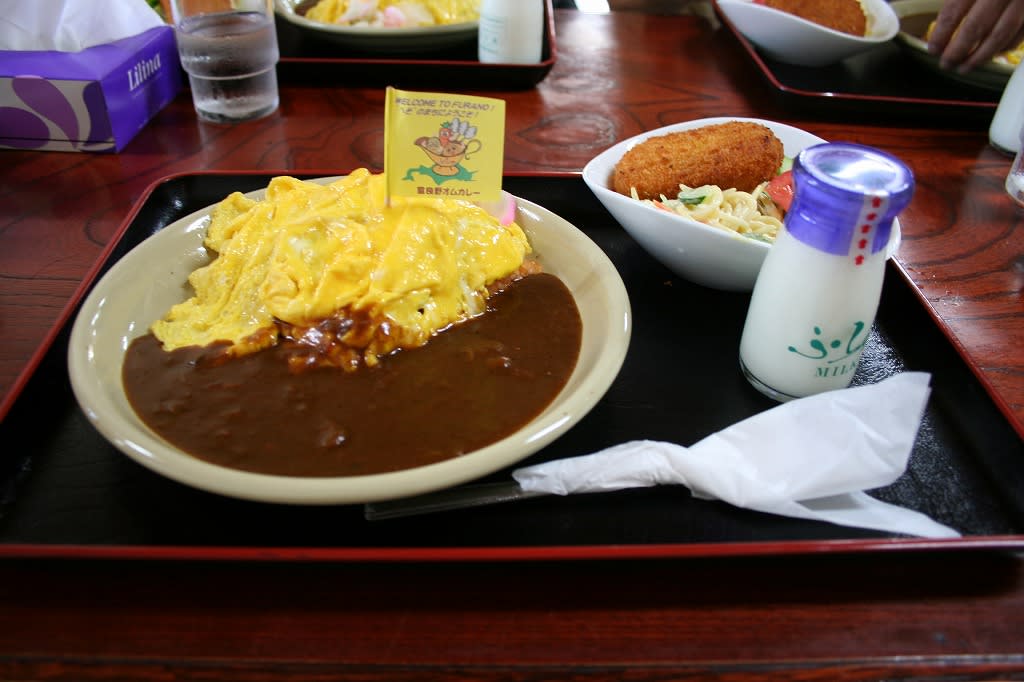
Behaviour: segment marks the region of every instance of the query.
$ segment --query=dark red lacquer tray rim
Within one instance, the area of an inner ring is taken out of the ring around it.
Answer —
[[[437,547],[422,546],[392,547],[217,547],[178,545],[141,545],[129,546],[74,544],[0,544],[0,558],[11,559],[156,560],[275,562],[363,562],[392,563],[415,562],[477,562],[623,560],[653,560],[746,557],[764,557],[904,552],[971,551],[1020,552],[1024,547],[1024,536],[1007,535],[943,539],[896,538],[863,540],[849,539],[752,542],[575,545],[543,546]]]
[[[953,551],[957,550],[1015,552],[1024,550],[1024,534],[966,536],[946,539],[902,538],[854,538],[631,544],[542,545],[354,547],[158,545],[148,544],[119,545],[76,543],[0,543],[0,558],[10,559],[95,560],[163,560],[273,562],[479,562],[684,559],[691,558],[778,556],[825,554]],[[164,184],[180,179],[198,176],[224,176],[299,175],[307,177],[325,177],[341,175],[345,172],[334,169],[191,171],[166,175],[151,183],[138,199],[75,292],[0,407],[0,421],[7,414],[88,291],[151,196]],[[509,172],[507,177],[566,179],[580,179],[580,172]],[[997,401],[996,408],[1008,416],[1005,404]],[[977,368],[966,362],[976,374]]]

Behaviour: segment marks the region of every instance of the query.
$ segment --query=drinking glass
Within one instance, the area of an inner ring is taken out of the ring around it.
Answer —
[[[1010,155],[1015,154],[1020,146],[1019,132],[1024,124],[1024,69],[1015,69],[1004,89],[989,128],[990,143],[997,149]]]
[[[1005,182],[1005,186],[1008,193],[1016,202],[1020,206],[1024,209],[1024,126],[1022,126],[1019,136],[1021,143],[1010,169]]]
[[[228,123],[249,120],[267,116],[277,109],[279,101],[275,66],[279,56],[274,20],[273,0],[171,0],[170,4],[181,64],[188,75],[195,109],[200,119],[211,122]]]

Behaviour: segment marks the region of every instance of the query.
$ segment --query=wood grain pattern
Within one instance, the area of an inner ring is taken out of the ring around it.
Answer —
[[[659,680],[682,679],[748,680],[757,679],[862,680],[890,678],[989,679],[1024,670],[1019,634],[1024,626],[1021,564],[1012,557],[980,553],[941,558],[925,554],[897,557],[805,557],[798,562],[770,558],[736,561],[544,563],[284,565],[174,564],[85,562],[69,567],[35,562],[1,566],[0,671],[37,674],[46,661],[55,679],[111,679],[114,673],[146,679],[364,679]]]
[[[0,678],[23,680],[627,680],[1024,680],[1024,560],[1008,553],[881,552],[858,556],[599,562],[503,562],[411,564],[8,560],[0,565]],[[1024,217],[1001,188],[1010,160],[988,147],[985,129],[899,120],[809,117],[782,107],[733,38],[698,17],[627,13],[599,15],[557,12],[558,64],[536,89],[507,93],[507,170],[577,172],[604,147],[644,130],[688,119],[731,114],[780,120],[829,139],[847,139],[884,148],[907,160],[917,176],[918,191],[902,218],[904,240],[898,260],[935,315],[1024,435]],[[334,87],[327,83],[317,87],[282,86],[280,111],[264,120],[233,126],[199,124],[185,91],[116,156],[5,151],[0,172],[0,392],[11,401],[17,381],[146,187],[170,174],[200,170],[261,170],[333,174],[359,167],[382,168],[383,90]]]

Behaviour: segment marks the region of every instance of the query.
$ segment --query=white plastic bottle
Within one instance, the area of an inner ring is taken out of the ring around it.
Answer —
[[[544,25],[544,0],[482,0],[480,11],[478,50],[479,61],[486,63],[531,64],[541,62],[542,56]]]
[[[793,161],[794,197],[784,225],[763,264],[754,287],[740,345],[740,369],[754,387],[780,402],[850,385],[878,310],[893,218],[910,200],[914,185],[911,171],[901,161],[879,150],[852,143],[826,143],[807,148]]]
[[[1016,67],[1001,97],[989,129],[989,136],[991,144],[1001,151],[1012,155],[1019,151],[1021,147],[1020,133],[1024,125],[1024,69]]]

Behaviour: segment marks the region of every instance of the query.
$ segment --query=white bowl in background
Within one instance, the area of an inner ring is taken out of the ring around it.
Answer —
[[[869,19],[867,35],[860,37],[834,30],[789,13],[747,0],[717,0],[718,7],[735,29],[772,59],[789,64],[816,67],[829,65],[874,48],[893,39],[899,31],[899,21],[893,10],[885,0],[861,0]]]
[[[793,158],[804,148],[827,141],[817,136],[786,124],[753,118],[718,117],[688,121],[648,131],[618,143],[588,162],[583,171],[583,180],[604,206],[620,224],[645,250],[679,277],[710,288],[728,291],[747,292],[751,291],[765,257],[771,247],[769,243],[750,238],[731,231],[711,226],[643,203],[612,189],[612,178],[615,167],[627,150],[647,139],[671,133],[732,121],[745,121],[762,124],[770,129],[782,141],[785,156]],[[895,221],[889,248],[890,257],[895,251],[900,238],[900,226]]]

